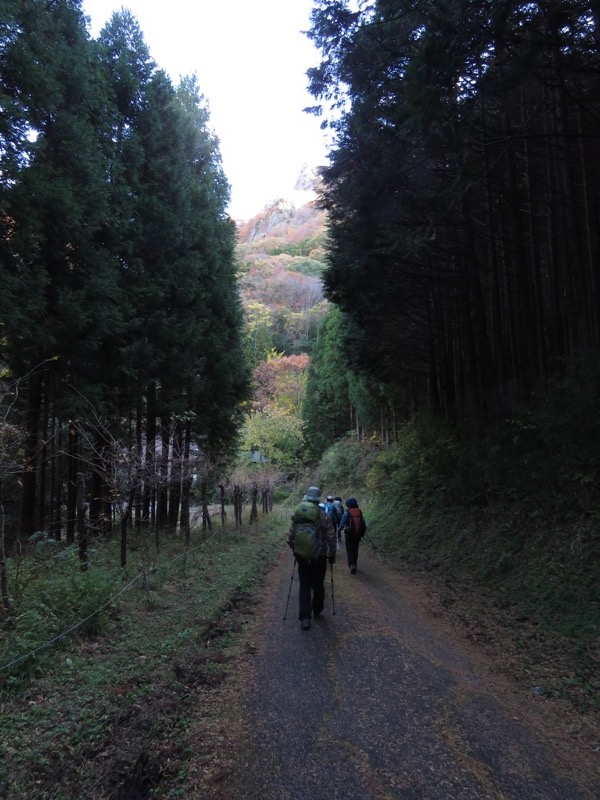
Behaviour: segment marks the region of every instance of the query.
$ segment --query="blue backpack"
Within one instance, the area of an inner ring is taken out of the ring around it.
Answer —
[[[325,509],[335,527],[335,525],[339,524],[340,519],[339,515],[338,510],[334,502],[329,502],[325,504]]]

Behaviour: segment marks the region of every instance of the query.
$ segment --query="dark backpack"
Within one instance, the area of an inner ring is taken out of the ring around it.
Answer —
[[[366,532],[366,523],[359,507],[348,509],[348,519],[345,528],[345,535],[359,540]]]
[[[292,526],[293,534],[293,551],[295,555],[309,561],[317,560],[323,553],[324,547],[320,532],[321,525],[320,520],[320,510],[313,502],[303,501],[294,509]]]

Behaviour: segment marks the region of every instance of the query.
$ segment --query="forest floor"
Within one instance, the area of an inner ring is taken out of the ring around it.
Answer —
[[[343,568],[343,550],[336,566],[334,603],[306,634],[297,623],[297,576],[291,581],[291,557],[282,543],[286,520],[274,517],[270,528],[222,538],[217,548],[187,561],[185,570],[152,579],[148,587],[114,612],[109,636],[72,640],[67,650],[46,656],[29,687],[0,700],[0,795],[10,800],[172,800],[224,800],[328,798],[513,798],[555,800],[596,798],[600,779],[600,728],[597,711],[580,712],[571,701],[551,696],[547,688],[572,668],[573,650],[543,639],[527,620],[510,620],[508,613],[461,587],[439,584],[428,574],[411,574],[380,562],[364,547],[356,577]],[[308,714],[302,714],[306,686],[317,688]],[[282,615],[291,589],[287,621]]]

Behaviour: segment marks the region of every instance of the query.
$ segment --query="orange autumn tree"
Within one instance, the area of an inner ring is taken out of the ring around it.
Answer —
[[[308,354],[291,355],[287,356],[275,354],[271,354],[266,361],[261,362],[254,370],[255,393],[253,405],[254,411],[263,412],[276,408],[291,415],[300,417],[306,384],[306,378],[309,359]]]

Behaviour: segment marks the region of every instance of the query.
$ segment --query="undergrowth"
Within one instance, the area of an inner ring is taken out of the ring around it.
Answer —
[[[347,459],[354,460],[345,473],[360,477],[365,488],[361,504],[368,512],[369,532],[381,553],[410,569],[425,572],[441,586],[455,587],[455,600],[483,608],[489,617],[503,612],[505,628],[514,628],[515,641],[522,640],[522,628],[527,626],[532,641],[547,643],[543,660],[558,665],[547,692],[567,696],[583,709],[598,708],[600,659],[600,492],[598,485],[600,465],[600,378],[598,365],[587,363],[558,380],[524,408],[516,407],[493,423],[467,419],[451,425],[423,416],[403,425],[395,444],[375,450],[372,443],[350,447],[337,444],[325,454],[320,471],[342,481]]]
[[[220,527],[205,535],[195,531],[189,552],[179,538],[166,542],[158,560],[150,545],[139,541],[126,575],[118,567],[117,545],[98,546],[87,573],[79,573],[78,564],[67,550],[62,559],[47,561],[42,570],[36,561],[19,565],[21,585],[20,605],[10,627],[2,631],[0,667],[28,643],[33,649],[50,640],[61,629],[90,615],[89,625],[80,626],[7,673],[0,696],[0,795],[17,800],[39,800],[80,797],[115,798],[177,796],[195,752],[186,737],[190,711],[197,706],[201,687],[217,686],[222,681],[238,637],[235,630],[252,615],[253,596],[281,551],[286,524],[283,514],[275,513],[261,518],[260,524],[240,531]],[[194,741],[194,748],[218,746]]]
[[[108,607],[106,603],[117,590],[120,576],[107,564],[95,563],[85,572],[81,571],[76,546],[55,550],[48,558],[38,553],[9,561],[9,583],[14,611],[6,621],[0,634],[0,691],[24,685],[41,670],[47,659],[46,644],[53,641],[56,647],[61,647],[67,631],[73,628],[82,636],[92,636],[105,632],[108,624]]]

